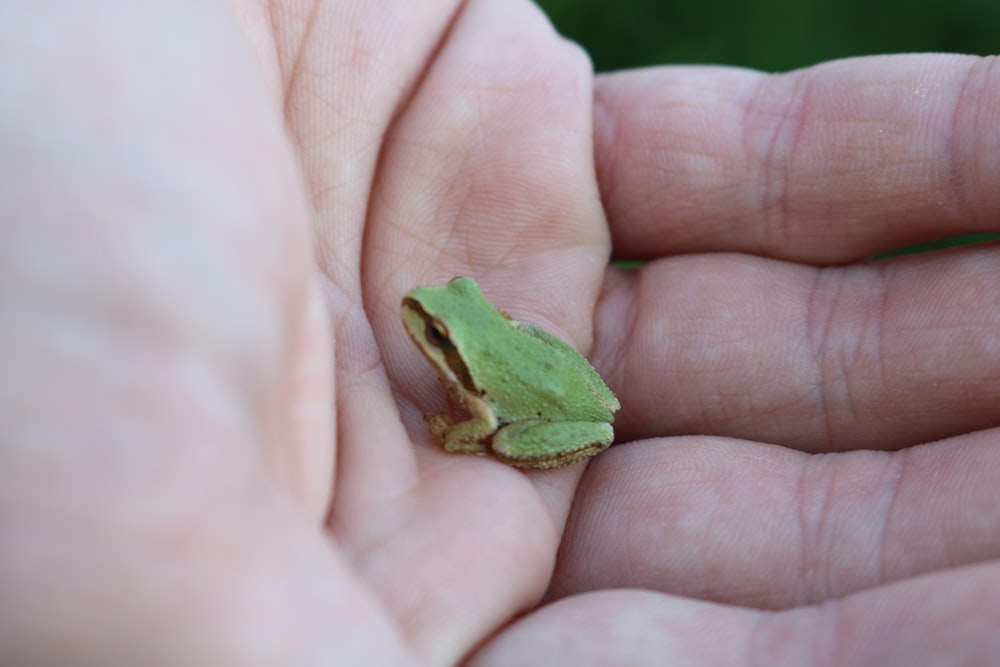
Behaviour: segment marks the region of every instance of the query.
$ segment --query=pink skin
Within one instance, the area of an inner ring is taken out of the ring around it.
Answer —
[[[865,257],[904,243],[991,228],[1000,214],[1000,71],[990,59],[942,55],[883,57],[830,63],[780,76],[723,68],[661,68],[594,77],[582,51],[559,37],[527,0],[270,3],[150,0],[105,5],[8,3],[0,11],[0,507],[0,664],[371,665],[646,664],[903,664],[984,661],[1000,653],[1000,342],[1000,248],[987,246],[871,264]],[[621,399],[617,445],[588,464],[529,475],[485,459],[444,454],[431,443],[420,416],[443,405],[443,390],[399,324],[399,298],[412,285],[440,282],[470,274],[518,320],[534,321],[587,352]],[[636,273],[605,268],[608,254],[650,260]]]

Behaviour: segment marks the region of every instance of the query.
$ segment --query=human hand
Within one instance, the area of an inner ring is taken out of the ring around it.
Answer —
[[[894,247],[968,232],[997,231],[1000,190],[984,185],[996,181],[1000,82],[987,59],[929,54],[847,60],[775,77],[726,68],[664,68],[599,76],[595,96],[597,174],[616,254],[652,260],[633,276],[610,275],[598,313],[597,350],[624,405],[617,434],[627,443],[594,460],[577,488],[545,605],[500,635],[475,664],[516,664],[517,659],[570,664],[992,664],[1000,652],[995,629],[1000,621],[1000,515],[998,457],[1000,370],[1000,246],[993,244],[869,263],[866,258]]]
[[[818,459],[754,440],[810,451],[896,448],[992,425],[997,358],[981,348],[975,366],[956,365],[988,328],[990,249],[895,263],[900,275],[937,277],[910,295],[907,323],[960,266],[980,267],[960,284],[967,301],[946,305],[950,330],[908,328],[906,351],[932,357],[915,369],[883,336],[873,350],[883,367],[918,374],[900,386],[877,385],[861,365],[837,378],[828,372],[870,310],[842,314],[821,308],[856,304],[880,269],[817,270],[807,264],[849,261],[923,233],[952,233],[997,209],[988,192],[962,202],[967,218],[928,208],[921,232],[901,184],[936,201],[929,177],[883,182],[878,164],[856,172],[803,138],[808,122],[766,155],[759,173],[786,214],[772,219],[729,142],[713,142],[735,126],[704,113],[724,109],[768,137],[767,115],[733,107],[768,78],[749,72],[669,70],[598,80],[596,133],[591,131],[591,80],[582,54],[553,35],[534,7],[507,1],[469,3],[448,32],[452,5],[318,6],[306,17],[279,6],[262,22],[251,5],[234,5],[255,50],[252,58],[218,7],[173,2],[100,15],[45,17],[32,25],[58,26],[55,53],[26,28],[0,41],[12,68],[38,75],[6,124],[3,261],[6,287],[0,506],[8,542],[0,568],[4,663],[83,656],[94,664],[450,664],[480,646],[469,664],[546,663],[578,651],[599,665],[620,649],[660,665],[669,652],[725,660],[730,654],[921,647],[885,639],[899,619],[869,616],[941,586],[940,604],[977,593],[981,602],[947,628],[924,607],[939,639],[962,629],[969,650],[983,650],[996,615],[987,567],[944,570],[991,560],[987,434],[900,453],[853,452]],[[643,440],[613,449],[584,466],[529,475],[480,459],[445,455],[430,444],[419,417],[440,390],[397,322],[401,291],[460,273],[475,275],[498,304],[589,349],[623,400],[619,441],[686,432],[733,436]],[[849,69],[908,90],[932,65],[896,60]],[[609,229],[619,255],[642,247],[657,260],[637,274],[604,273]],[[989,181],[996,168],[957,152],[952,172]],[[882,159],[916,151],[895,104],[897,144],[879,146]],[[867,418],[836,403],[848,380],[869,399]],[[968,60],[937,61],[942,82],[973,70]],[[798,99],[793,75],[775,82],[779,109]],[[687,118],[685,81],[713,94]],[[982,120],[964,136],[985,152],[994,123]],[[817,647],[818,637],[846,619],[873,638],[845,632]],[[937,135],[926,137],[924,169],[938,166]],[[841,128],[851,140],[853,124],[820,117],[813,129]],[[941,523],[971,503],[974,525]],[[850,176],[870,187],[854,212]],[[834,86],[836,72],[817,70],[811,83]],[[839,600],[854,590],[858,595],[818,610],[802,603]],[[572,594],[626,585],[646,591]],[[884,223],[852,226],[859,210]],[[884,560],[857,562],[873,543]],[[888,497],[901,532],[890,537]],[[611,630],[636,632],[643,640],[608,637]],[[917,485],[932,471],[939,493]]]

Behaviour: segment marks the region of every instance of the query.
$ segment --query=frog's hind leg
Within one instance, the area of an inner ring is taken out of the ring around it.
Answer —
[[[490,444],[494,456],[504,462],[517,467],[543,469],[558,467],[586,459],[606,449],[612,443],[614,435],[611,425],[606,423],[581,421],[553,422],[538,420],[527,420],[503,427],[495,433]]]

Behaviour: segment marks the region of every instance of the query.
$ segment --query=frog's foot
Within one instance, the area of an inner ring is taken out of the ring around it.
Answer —
[[[424,415],[424,421],[428,426],[434,440],[440,445],[444,446],[447,441],[447,437],[454,425],[453,419],[446,412],[434,415]]]
[[[498,459],[515,467],[542,469],[559,467],[584,460],[606,449],[615,438],[611,424],[596,422],[552,422],[535,420],[520,422],[503,427],[494,436],[491,442],[492,454]]]

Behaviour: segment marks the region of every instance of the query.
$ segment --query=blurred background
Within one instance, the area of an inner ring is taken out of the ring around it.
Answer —
[[[745,66],[770,71],[785,71],[836,58],[881,53],[924,51],[958,52],[983,55],[1000,53],[1000,0],[756,0],[629,0],[617,3],[610,0],[538,0],[560,32],[583,45],[590,54],[598,72],[654,64],[717,64]]]
[[[579,43],[589,52],[597,72],[660,64],[710,64],[742,66],[769,71],[785,71],[843,57],[902,52],[954,52],[983,55],[1000,54],[1000,0],[756,0],[629,0],[621,3],[610,0],[536,0],[562,34]],[[899,249],[884,256],[1000,239],[1000,234],[970,234]]]

